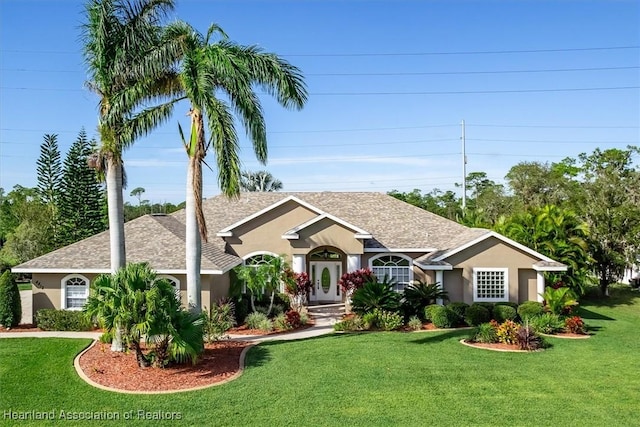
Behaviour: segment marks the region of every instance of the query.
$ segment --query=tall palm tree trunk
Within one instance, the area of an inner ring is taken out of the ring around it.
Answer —
[[[189,156],[187,176],[185,208],[186,220],[186,267],[187,291],[188,309],[193,312],[199,312],[201,305],[201,280],[200,276],[201,266],[201,237],[198,228],[196,213],[196,199],[194,193],[194,179],[197,179],[197,169],[199,162],[195,156]],[[200,186],[202,181],[201,173],[200,175]]]
[[[122,165],[113,155],[109,155],[107,159],[106,176],[106,182],[108,202],[108,212],[110,243],[110,248],[111,270],[114,275],[119,268],[126,266],[125,246],[124,225],[123,200],[122,187],[123,182]]]

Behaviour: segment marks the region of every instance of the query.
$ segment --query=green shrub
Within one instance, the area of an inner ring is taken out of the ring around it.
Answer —
[[[113,339],[112,333],[108,331],[106,331],[98,339],[100,343],[109,344],[111,344]]]
[[[372,311],[377,308],[382,310],[396,312],[400,306],[400,295],[393,290],[393,281],[389,281],[385,278],[383,282],[377,281],[371,281],[367,282],[360,288],[355,291],[352,296],[352,309],[355,313],[362,314]]]
[[[233,302],[226,300],[221,300],[209,310],[204,309],[203,316],[203,338],[205,342],[211,342],[219,340],[229,329],[236,325]]]
[[[438,307],[442,307],[442,305],[434,304],[430,305],[428,305],[424,310],[424,317],[426,321],[432,321],[432,313],[434,309],[435,311]]]
[[[547,286],[544,293],[540,295],[544,298],[545,305],[547,310],[554,314],[560,315],[565,314],[569,314],[578,304],[577,298],[574,292],[569,287],[562,287],[555,289],[553,287]]]
[[[300,323],[301,325],[305,325],[308,324],[309,320],[308,314],[305,312],[300,312]]]
[[[274,327],[274,322],[270,319],[266,318],[262,320],[261,320],[257,328],[258,329],[262,331],[269,332],[273,331]]]
[[[36,323],[39,328],[46,331],[88,331],[93,329],[93,325],[89,320],[84,312],[80,311],[59,310],[51,309],[42,309],[37,311],[36,316]]]
[[[368,312],[364,314],[361,316],[362,326],[363,329],[368,330],[372,328],[377,328],[378,326],[378,318],[375,312],[373,310],[372,312]]]
[[[534,301],[527,301],[518,306],[517,312],[520,317],[523,321],[530,318],[542,315],[544,311],[542,303]]]
[[[409,329],[414,331],[421,330],[423,326],[422,320],[417,316],[412,316],[409,320],[407,324],[408,325]]]
[[[251,312],[250,301],[250,295],[246,294],[243,294],[236,297],[231,298],[231,301],[234,305],[234,313],[237,324],[244,324],[247,315]]]
[[[403,326],[404,323],[403,318],[400,314],[392,312],[381,310],[374,310],[377,318],[377,323],[382,330],[389,331],[396,330]]]
[[[474,303],[466,310],[465,315],[465,322],[470,326],[478,326],[481,324],[489,322],[491,319],[491,315],[489,310],[484,306],[478,303]]]
[[[490,319],[493,319],[493,311],[495,304],[490,302],[476,302],[472,305],[478,305],[483,307],[487,309],[489,312]]]
[[[448,310],[452,311],[455,316],[455,322],[454,326],[458,326],[464,324],[465,320],[465,315],[467,308],[468,310],[469,305],[463,302],[454,302],[445,306]]]
[[[362,318],[358,316],[354,316],[341,321],[334,324],[334,331],[359,331],[364,329],[363,324]]]
[[[475,342],[486,343],[494,343],[498,342],[498,338],[496,329],[493,324],[489,323],[483,323],[478,325],[474,331],[471,335],[471,341]]]
[[[502,323],[508,320],[515,320],[517,316],[516,309],[511,306],[507,305],[495,305],[493,312],[493,317],[498,323]]]
[[[437,308],[433,308],[431,312],[431,320],[434,325],[438,328],[450,328],[454,326],[456,321],[456,314],[442,305]]]
[[[291,325],[288,323],[286,315],[282,313],[278,315],[273,319],[273,327],[278,330],[288,330],[292,329]]]
[[[536,332],[541,333],[548,334],[552,334],[563,330],[565,326],[565,323],[558,315],[548,312],[536,317],[529,319],[529,322]]]
[[[496,302],[494,305],[494,307],[499,306],[509,306],[517,310],[518,306],[518,304],[514,302],[507,301],[503,301],[501,302]]]
[[[247,328],[252,329],[260,329],[260,324],[266,320],[268,320],[268,319],[266,315],[267,314],[257,311],[247,315],[245,321]]]
[[[0,277],[0,325],[9,328],[16,326],[20,323],[22,315],[22,310],[19,290],[14,277],[8,269]]]

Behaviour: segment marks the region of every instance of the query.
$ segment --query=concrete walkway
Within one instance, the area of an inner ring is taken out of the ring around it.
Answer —
[[[18,292],[20,293],[22,311],[22,315],[20,323],[23,324],[32,324],[34,320],[33,315],[32,305],[33,301],[32,290],[26,290]]]

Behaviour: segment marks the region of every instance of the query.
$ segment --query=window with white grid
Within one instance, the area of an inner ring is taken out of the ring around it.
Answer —
[[[407,285],[412,282],[412,271],[410,259],[395,255],[386,255],[375,258],[370,261],[372,272],[380,282],[386,278],[394,281],[394,290],[397,292],[402,292]]]
[[[483,302],[493,302],[508,301],[508,268],[474,268],[473,273],[474,274],[473,283],[474,301]]]
[[[86,277],[79,275],[70,275],[62,279],[62,308],[70,310],[81,310],[86,302],[89,292],[89,281]]]

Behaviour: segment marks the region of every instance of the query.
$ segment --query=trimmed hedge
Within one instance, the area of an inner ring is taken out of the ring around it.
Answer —
[[[491,314],[489,310],[484,306],[479,303],[475,303],[466,310],[465,317],[465,322],[470,326],[478,326],[481,324],[489,322],[491,319]]]
[[[461,325],[465,323],[465,315],[467,308],[468,310],[469,305],[463,302],[454,302],[447,305],[446,304],[446,308],[454,313],[455,317],[455,325]]]
[[[502,323],[507,320],[515,320],[517,316],[516,309],[509,305],[495,305],[493,312],[493,317],[498,323]]]
[[[542,315],[544,312],[543,304],[535,301],[526,301],[519,306],[517,310],[519,317],[524,320],[528,319]]]
[[[42,309],[37,311],[36,316],[36,323],[39,328],[46,331],[89,331],[93,329],[93,325],[82,311],[57,310],[53,309]]]
[[[22,315],[22,310],[20,294],[14,275],[7,269],[0,277],[0,325],[9,328],[17,326],[20,323]]]
[[[491,302],[476,302],[472,305],[476,305],[481,306],[487,309],[489,312],[490,319],[493,318],[493,311],[495,304]]]
[[[498,302],[494,304],[494,308],[496,306],[509,306],[517,310],[518,306],[518,304],[514,302],[506,301],[502,301],[504,302]]]
[[[432,312],[439,307],[444,307],[441,305],[436,304],[432,304],[427,306],[426,306],[424,310],[424,317],[426,321],[432,321]]]
[[[448,309],[444,306],[438,306],[431,310],[431,320],[434,325],[438,328],[451,328],[456,325],[457,315],[452,311]]]

